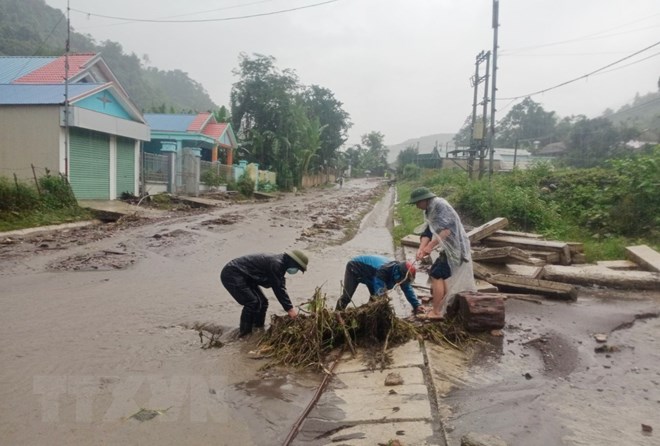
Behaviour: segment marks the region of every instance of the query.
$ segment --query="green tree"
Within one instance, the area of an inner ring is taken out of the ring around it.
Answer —
[[[361,137],[362,144],[367,148],[361,161],[361,166],[364,170],[368,170],[375,175],[383,175],[387,167],[387,158],[388,150],[384,143],[385,136],[380,132],[376,131],[373,131]]]
[[[568,165],[575,167],[584,168],[597,166],[603,164],[606,160],[614,157],[620,154],[622,149],[621,136],[610,120],[606,118],[601,118],[589,119],[581,115],[573,125],[568,135],[567,154],[565,158]]]
[[[397,173],[403,173],[404,167],[410,164],[415,164],[418,154],[418,150],[417,145],[413,144],[408,146],[398,153],[397,158]]]
[[[318,122],[317,129],[323,129],[320,138],[318,151],[318,155],[315,159],[316,167],[326,166],[337,168],[337,164],[339,149],[347,141],[347,131],[352,125],[349,114],[342,109],[342,103],[336,99],[331,91],[317,85],[313,85],[305,89],[302,95],[304,105],[307,111],[310,122],[317,118]]]
[[[552,140],[557,119],[554,112],[545,111],[540,104],[527,97],[520,103],[512,107],[508,114],[503,118],[500,124],[497,128],[496,139],[496,144],[501,147],[515,147],[518,140],[519,142],[519,147],[524,148],[533,149],[535,141],[540,141],[542,145]]]

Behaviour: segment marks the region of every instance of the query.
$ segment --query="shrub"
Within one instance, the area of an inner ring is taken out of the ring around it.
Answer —
[[[402,174],[403,178],[407,180],[411,179],[415,179],[419,178],[421,170],[420,167],[415,164],[408,164],[404,166]]]
[[[214,171],[210,169],[203,172],[201,176],[201,182],[211,187],[215,186],[216,187],[221,185],[226,184],[226,179],[221,175]]]
[[[46,176],[39,178],[39,182],[41,191],[41,198],[43,206],[52,209],[58,209],[66,207],[72,207],[77,206],[77,202],[70,184],[66,178],[60,175],[58,176],[51,176],[48,172]]]
[[[255,182],[251,179],[247,173],[244,173],[237,182],[236,187],[241,194],[246,197],[252,197],[255,187]]]

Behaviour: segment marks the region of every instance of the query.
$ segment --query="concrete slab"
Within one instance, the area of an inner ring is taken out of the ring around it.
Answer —
[[[424,356],[424,352],[417,341],[411,341],[403,345],[399,346],[391,350],[393,362],[397,368],[413,366],[421,366],[425,363]],[[359,352],[356,358],[352,358],[350,351],[343,354],[341,361],[335,370],[335,373],[342,373],[368,370],[364,356]]]
[[[85,221],[55,225],[43,226],[3,232],[0,232],[0,239],[30,235],[42,232],[45,232],[57,230],[62,230],[79,228],[103,223],[99,220],[88,220],[90,221]]]
[[[386,445],[397,439],[404,445],[426,446],[433,445],[444,445],[444,442],[433,429],[433,425],[429,420],[389,422],[353,425],[313,419],[308,419],[305,425],[305,429],[301,431],[291,444],[296,445],[325,445],[332,444],[358,446]]]
[[[133,205],[120,200],[79,200],[78,202],[79,206],[91,209],[98,213],[104,213],[114,215],[118,218],[124,215],[134,215],[147,218],[153,218],[165,215],[167,212],[163,210],[154,209]]]

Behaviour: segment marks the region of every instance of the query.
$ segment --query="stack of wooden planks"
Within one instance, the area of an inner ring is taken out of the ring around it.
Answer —
[[[583,245],[579,243],[547,240],[538,234],[507,231],[508,222],[506,218],[496,218],[468,232],[472,250],[473,266],[478,291],[483,294],[483,298],[495,302],[493,293],[499,293],[503,298],[516,297],[531,299],[558,299],[576,301],[578,294],[577,286],[596,286],[621,289],[660,290],[660,253],[645,245],[626,247],[626,260],[609,261],[586,264]],[[401,240],[407,258],[413,258],[419,245],[419,236],[410,234]],[[464,306],[462,315],[471,329],[480,326],[480,317],[477,313],[471,321],[468,309],[479,306],[472,304]],[[426,277],[422,272],[415,286],[425,288],[420,282]],[[468,301],[481,298],[478,293],[468,296]],[[484,330],[493,325],[482,325]],[[499,315],[493,315],[498,321]]]

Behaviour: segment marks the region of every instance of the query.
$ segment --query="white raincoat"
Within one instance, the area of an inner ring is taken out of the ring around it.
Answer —
[[[451,272],[451,277],[447,279],[447,289],[441,312],[445,312],[448,305],[453,301],[456,294],[463,291],[477,291],[474,279],[469,239],[460,219],[453,207],[444,199],[440,197],[434,197],[429,200],[425,215],[425,220],[430,230],[433,234],[433,238],[439,242],[438,247],[446,254]],[[450,234],[444,241],[440,238],[439,234],[446,229],[450,230]]]

